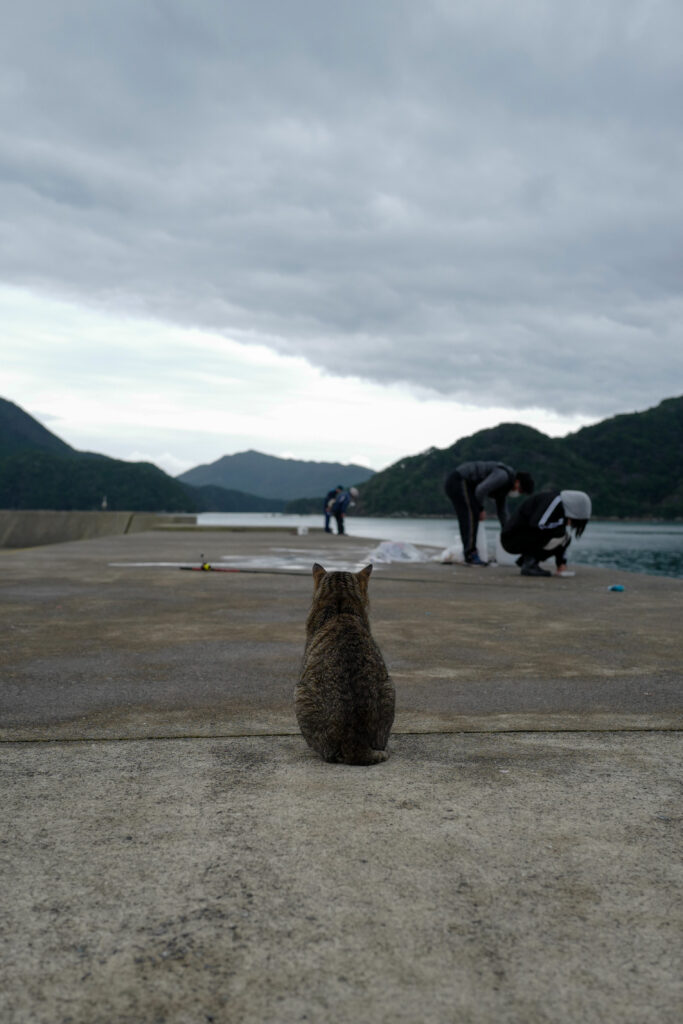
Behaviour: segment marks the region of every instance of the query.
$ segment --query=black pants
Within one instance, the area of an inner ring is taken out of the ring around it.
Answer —
[[[465,559],[476,553],[477,548],[477,535],[480,515],[484,507],[477,500],[475,494],[476,483],[467,480],[454,470],[445,481],[445,490],[455,510],[458,519]]]
[[[558,566],[565,562],[565,555],[570,543],[569,539],[562,545],[547,549],[543,546],[548,538],[542,530],[516,521],[513,515],[502,529],[500,538],[502,547],[510,554],[520,554],[525,558],[533,558],[537,563],[554,556]]]
[[[333,512],[334,517],[337,525],[337,534],[344,534],[344,514],[341,512]]]

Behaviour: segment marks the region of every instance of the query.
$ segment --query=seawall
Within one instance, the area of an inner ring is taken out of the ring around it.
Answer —
[[[0,548],[25,548],[71,541],[141,532],[176,523],[190,525],[196,522],[196,516],[122,511],[0,510]]]

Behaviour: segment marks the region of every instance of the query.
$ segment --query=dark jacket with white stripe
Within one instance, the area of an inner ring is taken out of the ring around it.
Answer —
[[[549,537],[562,535],[565,531],[567,522],[564,508],[559,491],[547,491],[535,494],[522,501],[519,508],[515,514],[515,518],[519,517],[519,521],[530,527],[536,527]]]
[[[501,531],[501,542],[504,549],[511,553],[529,554],[540,559],[545,555],[554,555],[559,566],[564,560],[564,554],[569,544],[569,537],[567,533],[567,518],[559,491],[545,491],[527,497],[512,514]]]

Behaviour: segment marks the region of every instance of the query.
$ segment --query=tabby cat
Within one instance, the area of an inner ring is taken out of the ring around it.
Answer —
[[[314,591],[312,604],[306,625],[306,643],[300,679],[295,690],[295,707],[298,724],[307,743],[327,761],[358,765],[371,765],[387,760],[386,748],[395,712],[395,692],[380,651],[371,634],[368,616],[368,581],[373,568],[371,564],[359,572],[328,572],[316,562],[313,567]]]

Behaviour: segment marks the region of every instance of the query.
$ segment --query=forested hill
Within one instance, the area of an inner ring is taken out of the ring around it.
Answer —
[[[347,486],[355,485],[367,480],[373,475],[374,471],[360,465],[285,459],[251,450],[221,457],[213,463],[198,466],[178,476],[178,481],[195,486],[216,485],[226,488],[233,488],[264,497],[289,500],[309,496],[323,496],[332,488],[340,484]]]
[[[0,460],[28,452],[47,452],[63,456],[76,454],[75,450],[14,403],[0,398]]]
[[[672,398],[645,412],[619,415],[558,440],[521,424],[504,424],[462,439],[447,449],[435,449],[407,458],[361,482],[372,470],[329,463],[298,463],[323,469],[318,482],[295,483],[297,495],[322,495],[335,484],[359,484],[361,493],[356,512],[363,514],[452,514],[452,509],[442,490],[445,477],[458,463],[472,459],[499,460],[532,473],[538,489],[583,489],[591,495],[596,516],[683,518],[683,397]],[[106,495],[109,509],[184,511],[277,511],[283,509],[285,494],[274,500],[239,489],[212,485],[194,486],[171,477],[149,463],[131,463],[73,449],[13,403],[0,398],[0,508],[97,509]],[[297,462],[250,453],[259,456],[259,466],[291,470]]]
[[[132,463],[93,453],[77,451],[48,430],[16,404],[0,398],[0,508],[29,509],[99,509],[105,496],[109,510],[186,512],[207,511],[282,511],[284,503],[217,487],[193,487],[184,485],[149,463]]]
[[[676,518],[683,516],[683,396],[665,400],[656,407],[643,412],[619,415],[562,438],[552,438],[522,424],[503,424],[462,439],[446,449],[433,448],[421,454],[402,459],[361,485],[358,512],[364,514],[441,514],[453,511],[443,491],[443,482],[448,473],[461,462],[476,459],[504,461],[518,470],[527,470],[535,478],[537,490],[569,488],[585,490],[592,496],[595,516],[608,516]]]

